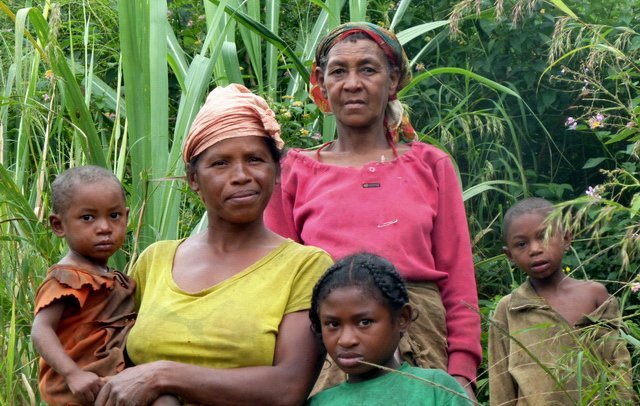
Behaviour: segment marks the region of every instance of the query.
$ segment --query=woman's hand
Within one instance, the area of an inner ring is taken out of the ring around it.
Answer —
[[[95,403],[96,406],[120,406],[129,405],[133,406],[149,404],[159,397],[160,393],[156,387],[162,368],[163,361],[153,362],[154,363],[145,364],[126,369],[114,376],[109,377],[99,393]]]
[[[454,375],[456,376],[453,376],[458,382],[465,390],[469,398],[474,404],[478,404],[477,399],[475,396],[471,382],[466,378],[458,375]]]
[[[318,345],[311,332],[308,311],[304,310],[285,315],[279,327],[273,365],[224,369],[209,368],[168,361],[158,361],[126,369],[115,376],[109,378],[98,395],[95,406],[135,406],[151,404],[162,394],[171,393],[189,402],[220,405],[255,404],[284,405],[302,405],[309,394],[323,361]],[[247,382],[251,382],[251,387],[247,388]]]

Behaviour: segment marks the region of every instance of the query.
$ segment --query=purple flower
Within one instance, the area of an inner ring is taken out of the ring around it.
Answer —
[[[576,120],[572,117],[567,117],[566,121],[565,122],[565,126],[569,128],[567,129],[574,130],[575,130],[577,126],[577,120]]]
[[[637,293],[640,292],[640,282],[635,282],[631,284],[631,290],[633,293]]]
[[[597,184],[595,187],[589,186],[587,190],[586,189],[585,194],[595,199],[596,200],[600,200],[601,198],[600,192],[600,188]]]
[[[588,121],[588,124],[591,129],[595,129],[599,127],[603,126],[603,122],[605,118],[605,116],[600,113],[599,112],[596,116],[592,116]]]
[[[46,93],[42,96],[44,101],[46,102],[50,101],[51,97]]]

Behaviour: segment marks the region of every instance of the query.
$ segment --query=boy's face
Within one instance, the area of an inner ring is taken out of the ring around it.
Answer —
[[[362,360],[389,368],[396,369],[400,366],[394,356],[402,333],[406,331],[411,321],[411,309],[407,304],[396,317],[392,315],[388,307],[377,298],[372,296],[370,292],[365,292],[359,287],[337,287],[320,303],[318,311],[319,315],[323,342],[330,356],[340,369],[349,375],[349,382],[357,382],[374,378],[385,373],[382,369],[359,363]]]
[[[557,272],[561,272],[562,259],[571,242],[569,235],[565,233],[561,233],[554,229],[550,235],[545,239],[547,228],[546,218],[548,213],[538,211],[523,214],[513,219],[507,231],[506,244],[504,248],[505,253],[511,261],[531,278],[540,279],[545,279]]]
[[[126,206],[121,188],[115,181],[106,180],[89,184],[76,184],[73,189],[73,195],[68,202],[68,206],[63,214],[54,214],[50,216],[50,223],[53,230],[56,235],[65,239],[75,260],[84,261],[101,266],[105,266],[110,256],[114,254],[122,245],[125,239],[129,210]]]

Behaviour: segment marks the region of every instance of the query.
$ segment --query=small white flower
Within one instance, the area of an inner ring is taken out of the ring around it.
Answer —
[[[587,190],[586,189],[585,194],[595,199],[595,200],[599,200],[602,198],[600,194],[600,190],[599,186],[594,186],[596,187],[589,186]]]

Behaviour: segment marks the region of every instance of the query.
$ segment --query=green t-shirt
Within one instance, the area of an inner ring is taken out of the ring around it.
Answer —
[[[467,406],[471,405],[464,389],[455,379],[442,370],[416,368],[405,363],[398,369],[403,374],[391,372],[374,379],[357,383],[344,383],[340,385],[323,391],[310,398],[307,404],[313,406],[326,405],[333,406],[362,405],[373,406],[378,405],[383,406],[398,405]]]

